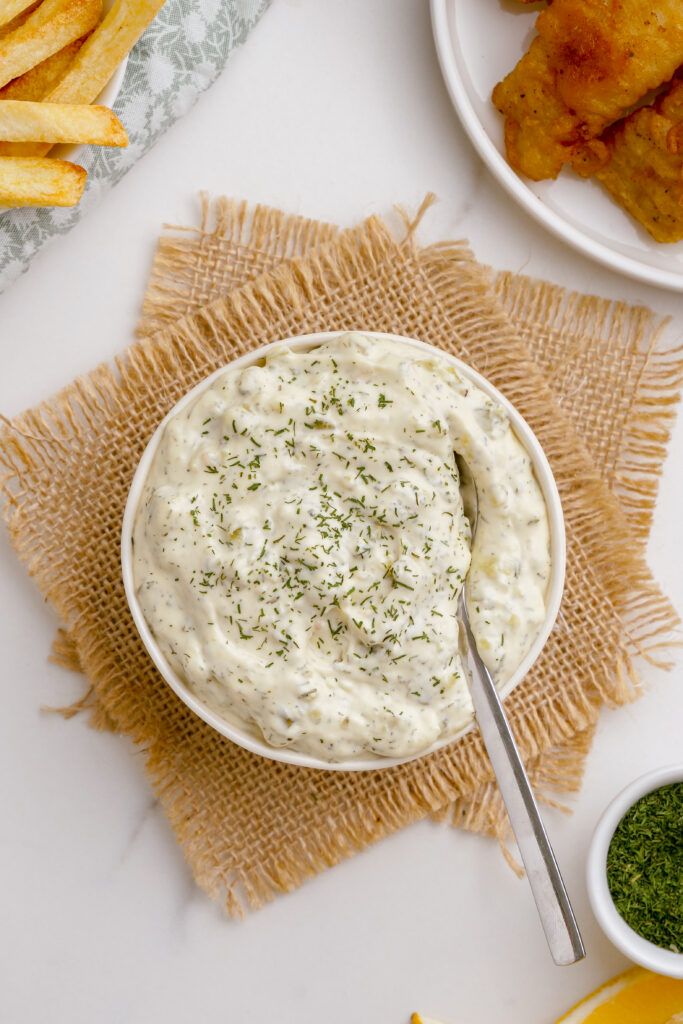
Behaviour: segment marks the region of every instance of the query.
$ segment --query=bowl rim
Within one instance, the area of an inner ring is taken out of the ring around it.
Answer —
[[[677,782],[683,782],[683,763],[669,765],[647,772],[630,783],[615,796],[603,812],[596,826],[590,844],[586,868],[586,877],[589,898],[594,915],[606,936],[623,954],[636,963],[657,973],[675,978],[683,979],[683,953],[676,953],[653,944],[633,930],[619,914],[612,899],[607,882],[606,861],[610,842],[619,823],[631,807],[644,796],[663,786]]]
[[[421,752],[404,757],[389,758],[372,755],[331,763],[287,747],[278,748],[268,745],[265,740],[220,717],[196,697],[166,660],[148,626],[135,593],[131,552],[134,521],[148,472],[167,423],[226,371],[240,369],[259,361],[276,349],[307,350],[351,332],[347,330],[335,330],[287,337],[241,355],[213,372],[188,391],[165,415],[148,442],[138,464],[129,489],[121,528],[121,564],[125,593],[131,613],[142,642],[155,665],[169,686],[188,707],[223,736],[252,752],[270,759],[303,767],[329,771],[367,771],[389,768],[426,756],[458,741],[474,728],[474,719],[453,736],[440,740]],[[549,463],[538,440],[524,419],[507,398],[485,378],[459,359],[436,347],[409,337],[389,333],[364,330],[358,332],[375,339],[401,343],[444,360],[454,366],[468,379],[504,407],[516,435],[529,455],[548,510],[550,533],[551,564],[546,603],[546,616],[537,638],[518,668],[499,690],[504,700],[522,680],[541,652],[557,618],[564,586],[566,559],[566,540],[561,501]]]

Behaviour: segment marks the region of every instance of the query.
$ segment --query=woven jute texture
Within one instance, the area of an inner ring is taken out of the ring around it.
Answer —
[[[371,773],[316,772],[267,761],[230,744],[188,711],[161,679],[141,646],[127,607],[120,576],[119,545],[122,511],[137,461],[161,417],[192,386],[232,357],[285,336],[329,329],[372,329],[412,336],[460,356],[490,379],[517,406],[539,437],[553,468],[564,506],[568,546],[567,582],[561,613],[540,660],[505,704],[533,780],[545,798],[576,788],[600,706],[622,704],[638,694],[638,659],[663,661],[676,614],[648,572],[643,556],[670,424],[683,372],[682,352],[665,347],[661,325],[649,312],[566,294],[557,288],[508,275],[494,276],[475,262],[464,243],[417,247],[413,222],[395,234],[377,217],[350,231],[221,200],[206,211],[201,229],[170,231],[159,243],[139,337],[114,363],[75,381],[54,398],[4,424],[0,434],[0,464],[3,511],[14,547],[67,627],[54,646],[57,659],[86,673],[92,687],[80,706],[91,709],[93,724],[123,731],[145,751],[147,770],[199,884],[236,914],[256,906],[400,827],[430,813],[504,838],[507,825],[484,750],[475,730],[449,749],[400,767]]]

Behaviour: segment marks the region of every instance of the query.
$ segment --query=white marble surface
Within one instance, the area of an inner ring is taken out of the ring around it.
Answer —
[[[648,769],[681,758],[681,671],[665,676],[647,672],[648,694],[636,705],[604,715],[572,817],[550,812],[547,822],[585,935],[588,957],[582,965],[561,969],[551,966],[527,887],[512,876],[492,842],[425,823],[406,830],[239,923],[230,922],[196,887],[147,784],[140,757],[124,739],[93,733],[79,717],[69,722],[41,712],[40,705],[66,703],[81,693],[79,680],[46,660],[56,621],[17,562],[4,533],[0,535],[0,643],[3,655],[0,755],[1,801],[0,1020],[5,1024],[116,1024],[154,1021],[253,1024],[404,1024],[415,1008],[455,1024],[549,1024],[569,1005],[626,964],[600,935],[588,908],[583,875],[589,834],[602,807],[628,780]],[[156,237],[162,221],[189,222],[195,214],[197,188],[223,192],[346,223],[399,202],[415,206],[429,189],[442,199],[423,226],[424,240],[467,235],[480,259],[583,289],[647,304],[675,317],[674,335],[683,333],[681,297],[622,279],[563,247],[516,209],[477,161],[450,107],[435,61],[425,0],[277,0],[216,85],[77,229],[39,256],[29,273],[0,298],[0,411],[10,416],[124,347],[131,338]],[[683,424],[678,422],[665,475],[650,550],[652,567],[679,607],[683,607],[679,523]]]

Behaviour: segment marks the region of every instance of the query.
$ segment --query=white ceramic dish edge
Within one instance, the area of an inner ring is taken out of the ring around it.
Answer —
[[[607,883],[606,864],[608,849],[616,827],[630,808],[642,797],[656,789],[675,782],[683,782],[683,764],[660,768],[643,775],[624,788],[609,804],[599,821],[592,838],[587,861],[587,884],[590,902],[595,916],[607,938],[625,955],[636,963],[657,973],[683,980],[683,954],[678,954],[654,945],[636,933],[619,914],[612,900]]]
[[[329,763],[291,749],[271,747],[255,735],[225,721],[199,701],[166,661],[148,626],[136,597],[132,571],[131,544],[134,521],[145,480],[163,432],[169,420],[188,404],[215,379],[229,369],[238,369],[259,360],[276,347],[286,346],[296,350],[308,349],[347,332],[337,331],[311,334],[281,340],[248,353],[220,368],[188,392],[166,415],[152,436],[140,460],[131,485],[123,517],[121,540],[121,555],[123,582],[130,610],[143,643],[158,670],[177,696],[201,718],[225,737],[253,752],[271,759],[309,768],[353,771],[376,770],[398,765],[433,752],[455,742],[473,728],[473,722],[453,737],[439,742],[417,755],[403,758],[366,757],[338,763]],[[504,699],[524,677],[542,650],[558,614],[564,585],[566,552],[564,522],[559,494],[549,465],[542,449],[531,429],[510,402],[484,378],[461,361],[422,342],[396,335],[365,331],[369,336],[406,344],[444,359],[452,364],[484,391],[504,406],[517,435],[529,454],[548,508],[551,544],[551,568],[545,620],[541,632],[523,662],[501,690]]]
[[[501,185],[531,216],[572,247],[604,265],[633,278],[655,285],[680,292],[683,287],[682,274],[655,267],[649,267],[590,238],[564,220],[533,193],[524,180],[517,175],[491,141],[472,106],[453,52],[448,21],[448,4],[453,0],[430,0],[433,33],[438,60],[447,89],[462,124],[478,154]]]

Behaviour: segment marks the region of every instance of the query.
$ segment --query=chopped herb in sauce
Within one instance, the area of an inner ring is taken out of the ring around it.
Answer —
[[[164,652],[198,696],[226,718],[257,725],[267,740],[338,761],[369,750],[385,756],[406,756],[458,732],[473,714],[456,646],[458,596],[468,570],[472,588],[471,617],[482,655],[498,679],[506,679],[522,659],[544,618],[549,561],[547,513],[527,457],[499,406],[436,357],[431,362],[409,347],[352,334],[333,339],[311,353],[274,350],[262,364],[227,372],[170,421],[152,463],[135,526],[134,574],[143,610]],[[465,449],[479,483],[481,524],[473,557],[453,450]]]

